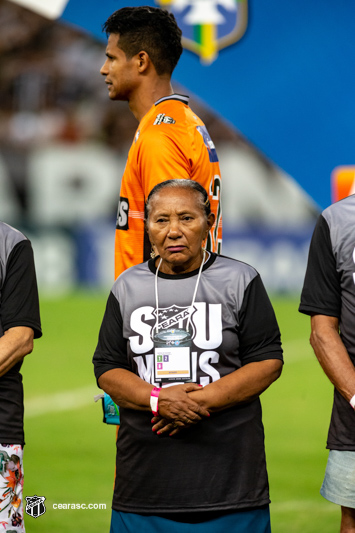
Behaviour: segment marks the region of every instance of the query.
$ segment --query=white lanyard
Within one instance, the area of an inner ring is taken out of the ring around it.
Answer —
[[[158,276],[158,272],[162,262],[162,257],[159,262],[158,266],[156,270],[155,281],[155,288],[156,310],[156,323],[154,328],[158,334],[159,326],[159,316],[158,293],[158,282],[157,284]],[[197,279],[190,309],[193,308],[200,279],[204,263],[205,263],[206,252],[204,249],[201,265],[200,265]],[[188,333],[191,319],[192,312],[190,312],[188,320],[186,330]]]

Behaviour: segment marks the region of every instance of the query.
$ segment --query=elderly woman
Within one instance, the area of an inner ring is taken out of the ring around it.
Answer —
[[[146,203],[146,226],[151,244],[157,256],[145,263],[132,267],[118,277],[110,294],[93,361],[99,386],[111,396],[121,409],[121,425],[117,440],[117,470],[113,501],[111,532],[178,533],[218,533],[233,532],[266,533],[270,531],[268,483],[264,447],[264,435],[259,397],[280,375],[283,362],[279,330],[273,310],[258,273],[248,264],[204,251],[203,244],[214,221],[206,192],[197,182],[186,180],[171,180],[160,183],[152,190]]]

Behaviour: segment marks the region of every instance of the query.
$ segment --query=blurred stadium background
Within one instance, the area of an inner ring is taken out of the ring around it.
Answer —
[[[33,242],[40,293],[44,338],[36,342],[35,350],[23,366],[26,406],[25,496],[46,496],[47,513],[35,520],[28,516],[26,526],[29,533],[41,532],[108,531],[115,456],[114,430],[102,424],[101,406],[92,401],[97,391],[92,372],[91,361],[108,291],[113,281],[113,240],[120,178],[137,124],[126,103],[110,102],[99,70],[104,58],[105,44],[72,26],[45,18],[7,0],[0,0],[0,219],[24,231]],[[272,298],[283,335],[286,364],[282,378],[263,395],[264,416],[272,500],[273,533],[311,533],[336,531],[339,510],[318,496],[326,459],[325,442],[331,402],[331,389],[312,355],[308,342],[309,320],[297,314],[298,296],[302,285],[311,233],[320,208],[292,177],[272,162],[243,135],[186,88],[175,82],[175,91],[191,95],[191,106],[206,123],[219,155],[224,189],[222,199],[224,223],[223,253],[250,263],[258,269]],[[106,503],[107,510],[53,510],[53,503]]]

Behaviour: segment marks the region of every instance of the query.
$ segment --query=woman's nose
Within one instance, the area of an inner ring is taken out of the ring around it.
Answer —
[[[181,235],[181,231],[179,222],[174,222],[172,221],[169,226],[168,236],[171,237],[176,238],[176,237]]]

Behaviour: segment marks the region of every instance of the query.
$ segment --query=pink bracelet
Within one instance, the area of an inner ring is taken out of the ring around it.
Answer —
[[[161,388],[154,387],[151,391],[150,402],[150,406],[154,416],[157,416],[158,414],[158,399]]]
[[[353,409],[355,409],[355,394],[350,400],[349,402]]]

